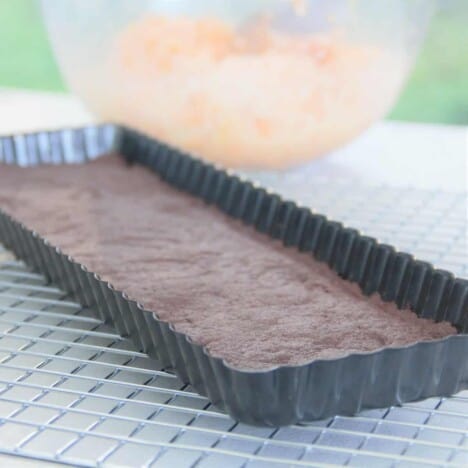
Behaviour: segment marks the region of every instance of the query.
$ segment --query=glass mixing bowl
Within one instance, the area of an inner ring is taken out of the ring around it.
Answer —
[[[95,0],[42,0],[42,12],[55,54],[64,77],[69,86],[99,118],[128,125],[206,159],[231,167],[280,168],[300,163],[325,154],[351,140],[373,123],[385,116],[396,100],[410,70],[434,6],[431,0]]]

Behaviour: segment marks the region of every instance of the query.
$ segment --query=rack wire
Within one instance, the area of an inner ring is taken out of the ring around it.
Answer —
[[[32,272],[0,247],[0,453],[77,466],[120,466],[261,468],[294,466],[443,467],[468,466],[468,390],[450,398],[434,398],[402,406],[364,412],[354,417],[339,416],[307,425],[276,429],[250,427],[233,421],[173,375],[140,352],[108,326],[95,319],[92,311],[82,307],[40,275]],[[462,277],[468,277],[467,226],[467,194],[435,192],[387,187],[357,187],[349,182],[306,181],[269,175],[257,176],[262,183],[291,198],[301,197],[304,204],[389,243]]]

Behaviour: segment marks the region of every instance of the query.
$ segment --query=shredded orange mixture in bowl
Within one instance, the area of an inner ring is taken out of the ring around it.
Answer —
[[[102,117],[130,125],[180,148],[230,167],[270,167],[279,168],[303,162],[324,154],[349,141],[386,113],[399,93],[407,67],[406,59],[386,49],[364,43],[352,42],[336,33],[295,35],[275,30],[267,19],[239,28],[216,18],[175,18],[149,14],[126,27],[115,40],[108,58],[100,72],[104,79],[89,83],[82,92],[93,109]]]

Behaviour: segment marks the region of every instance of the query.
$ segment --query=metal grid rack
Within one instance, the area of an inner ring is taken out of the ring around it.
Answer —
[[[8,252],[0,250],[0,453],[83,466],[227,467],[258,468],[293,466],[346,466],[391,467],[468,466],[468,390],[450,398],[435,398],[398,407],[363,412],[355,417],[337,417],[305,426],[270,429],[249,427],[235,422],[140,352],[113,330],[94,318],[92,312],[77,304],[43,278],[12,258]],[[301,193],[303,203],[357,228],[464,277],[468,277],[466,207],[467,195],[409,190],[404,192],[387,187],[353,187],[347,182],[330,184],[318,181],[308,185],[306,193],[298,180],[264,176],[260,181],[292,198]]]

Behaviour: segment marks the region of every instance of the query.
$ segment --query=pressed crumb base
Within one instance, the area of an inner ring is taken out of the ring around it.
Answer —
[[[350,353],[372,351],[383,347],[400,346],[453,335],[457,331],[449,324],[419,318],[409,310],[399,310],[393,305],[384,303],[377,297],[365,298],[358,288],[343,280],[310,256],[288,249],[195,199],[173,189],[142,167],[127,168],[119,156],[108,156],[84,165],[25,168],[0,165],[0,207],[120,290],[157,313],[160,318],[173,324],[176,330],[187,334],[195,342],[206,346],[212,355],[223,358],[230,364],[238,368],[260,369],[278,365],[298,365],[315,359],[340,357]]]

